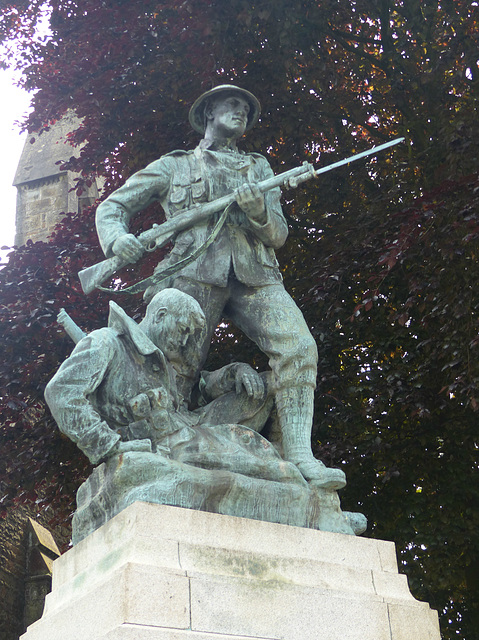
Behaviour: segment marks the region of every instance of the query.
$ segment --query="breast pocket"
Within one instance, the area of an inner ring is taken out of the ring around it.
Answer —
[[[192,199],[194,203],[203,202],[207,201],[208,198],[207,193],[207,183],[201,178],[196,179],[191,185]]]
[[[181,185],[173,185],[170,194],[170,199],[169,197],[171,203],[177,205],[183,202],[187,199],[187,195],[188,193],[187,188]]]
[[[170,191],[169,198],[169,210],[171,215],[174,215],[178,212],[183,210],[187,208],[189,204],[189,188],[182,185],[173,184]]]

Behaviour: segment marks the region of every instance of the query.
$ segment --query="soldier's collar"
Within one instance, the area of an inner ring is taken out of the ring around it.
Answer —
[[[225,145],[222,145],[217,142],[213,140],[202,139],[197,147],[201,150],[206,150],[224,152],[230,153],[243,154],[244,152],[238,149],[236,145],[234,147],[230,147]]]
[[[156,346],[133,319],[129,317],[123,309],[113,301],[110,301],[110,310],[108,322],[108,326],[116,331],[120,335],[127,335],[132,341],[138,351],[142,355],[151,355],[155,353],[159,355],[162,360],[164,360],[164,356],[160,349]]]

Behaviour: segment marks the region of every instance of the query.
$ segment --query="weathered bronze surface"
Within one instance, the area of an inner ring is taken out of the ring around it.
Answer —
[[[285,242],[288,230],[281,208],[278,187],[263,194],[256,184],[274,175],[264,156],[239,152],[236,141],[258,121],[260,102],[248,92],[225,84],[201,96],[191,108],[190,123],[205,136],[194,151],[173,151],[137,173],[97,208],[97,231],[106,256],[118,256],[123,262],[136,262],[145,249],[127,227],[135,214],[155,200],[160,200],[169,221],[197,205],[234,193],[236,198],[227,208],[179,232],[167,261],[168,279],[150,281],[144,295],[149,307],[139,326],[112,302],[109,325],[84,337],[47,387],[46,397],[59,426],[98,467],[78,492],[73,539],[78,541],[136,499],[346,533],[361,533],[366,526],[363,516],[341,513],[336,490],[346,485],[342,470],[328,468],[311,454],[311,434],[318,351],[301,312],[284,288],[274,251]],[[232,363],[213,373],[202,371],[214,329],[226,316],[269,357],[270,371],[260,374],[244,363]],[[267,424],[269,441],[259,435]],[[157,268],[164,273],[165,262]]]

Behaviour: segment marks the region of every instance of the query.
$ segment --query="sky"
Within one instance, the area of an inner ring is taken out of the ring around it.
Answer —
[[[0,70],[0,94],[1,98],[0,109],[0,191],[2,211],[0,221],[0,246],[12,246],[14,241],[15,225],[16,189],[12,184],[26,137],[26,134],[20,134],[20,128],[15,122],[21,120],[28,111],[31,95],[15,86],[11,71]],[[0,251],[1,262],[3,262],[6,251]]]

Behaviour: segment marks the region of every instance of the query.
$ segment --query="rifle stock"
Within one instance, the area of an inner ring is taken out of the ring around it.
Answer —
[[[183,230],[190,228],[205,220],[215,213],[221,211],[235,200],[236,194],[232,193],[212,201],[194,206],[160,225],[155,225],[150,229],[140,234],[138,239],[147,251],[152,251],[165,245]],[[305,162],[300,166],[257,183],[258,188],[263,193],[276,187],[285,186],[289,188],[296,188],[299,184],[326,172],[364,157],[375,154],[404,140],[404,138],[398,138],[322,168],[316,171],[311,163]],[[95,288],[99,288],[104,281],[111,277],[119,270],[128,264],[118,256],[113,256],[80,271],[78,275],[85,295],[93,292]]]
[[[126,264],[119,256],[113,256],[80,271],[78,274],[84,293],[89,294],[91,293],[108,278],[110,278]]]

